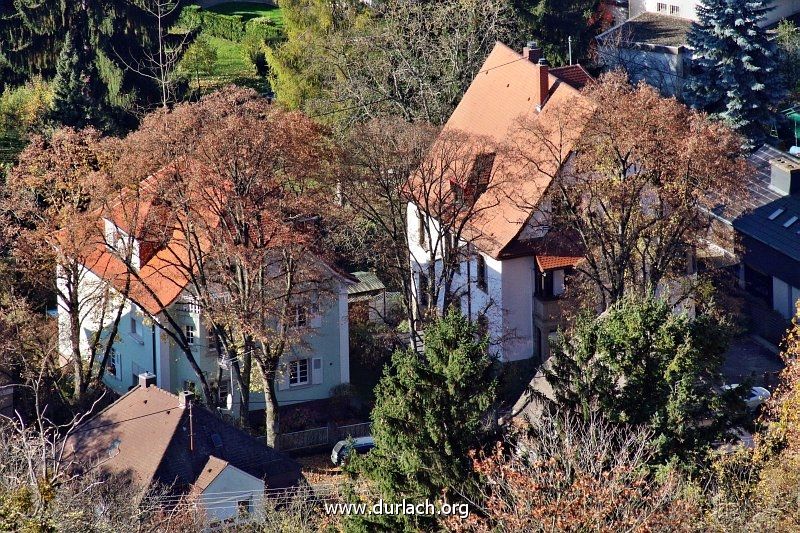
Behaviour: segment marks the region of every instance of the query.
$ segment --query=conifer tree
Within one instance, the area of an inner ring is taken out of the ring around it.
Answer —
[[[446,316],[433,323],[426,332],[424,354],[419,354],[410,349],[396,352],[376,391],[376,404],[372,414],[372,433],[376,446],[362,461],[354,461],[352,470],[372,481],[386,502],[434,500],[447,490],[451,500],[462,494],[470,476],[471,461],[468,452],[480,446],[488,411],[495,399],[496,381],[495,361],[488,353],[488,339],[479,337],[479,329],[456,310],[451,310]],[[426,519],[407,517],[360,517],[368,520],[377,519],[382,527],[409,529],[410,522],[388,524],[389,520],[412,521]],[[362,529],[374,530],[378,524],[359,524]]]
[[[685,86],[685,98],[688,103],[722,119],[735,129],[750,139],[753,147],[763,142],[768,131],[774,124],[774,108],[785,96],[784,85],[778,70],[776,45],[768,40],[766,31],[761,25],[765,16],[771,9],[771,0],[706,0],[697,7],[698,22],[691,31],[688,42],[693,51],[692,64],[692,74]]]
[[[99,74],[98,82],[106,86],[103,90],[108,105],[118,109],[126,109],[136,105],[146,105],[159,101],[160,92],[154,81],[130,68],[143,57],[152,56],[159,45],[158,26],[147,8],[151,0],[81,0],[53,1],[14,0],[0,3],[0,72],[5,72],[0,81],[0,87],[19,85],[37,74],[48,80],[55,76],[68,33],[72,30],[78,30],[85,45],[76,49],[80,62]],[[180,12],[180,8],[170,11],[170,15],[160,22],[168,27],[176,21]],[[174,0],[179,7],[185,0]],[[73,31],[71,37],[77,38]]]
[[[598,317],[588,314],[583,315],[566,337],[561,335],[553,347],[552,355],[543,372],[553,391],[552,407],[576,413],[588,421],[593,414],[600,413],[612,422],[647,426],[653,431],[659,460],[678,459],[698,459],[705,451],[705,446],[724,433],[743,407],[733,395],[717,395],[712,388],[723,381],[720,373],[727,345],[727,325],[711,312],[698,314],[694,318],[675,313],[667,302],[650,297],[642,299],[627,296]]]
[[[107,129],[109,125],[109,110],[106,104],[106,88],[101,81],[96,66],[87,60],[85,55],[80,53],[80,49],[86,46],[79,27],[68,32],[59,56],[53,87],[53,101],[49,118],[58,125],[70,126],[81,129],[87,126],[93,126],[101,130]]]

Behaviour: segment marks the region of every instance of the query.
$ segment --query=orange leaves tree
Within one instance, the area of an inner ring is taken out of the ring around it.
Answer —
[[[281,377],[280,358],[291,350],[301,348],[313,333],[312,316],[328,307],[334,295],[338,296],[337,276],[325,263],[325,253],[317,247],[320,219],[332,197],[325,178],[330,157],[325,132],[301,114],[280,111],[250,90],[228,88],[193,104],[181,104],[169,113],[158,112],[144,119],[141,128],[123,141],[124,149],[116,168],[121,175],[136,169],[131,178],[135,180],[170,163],[157,200],[168,208],[170,228],[178,238],[182,252],[175,255],[176,266],[189,278],[191,288],[218,339],[222,354],[229,360],[242,394],[243,411],[247,412],[254,363],[262,377],[266,395],[267,440],[272,445],[279,429],[275,379]],[[308,314],[308,320],[296,320],[298,313]]]
[[[548,192],[552,202],[552,215],[549,225],[573,229],[587,251],[586,261],[577,268],[596,288],[597,298],[602,308],[608,307],[630,291],[640,295],[652,294],[662,282],[685,274],[685,261],[692,247],[700,243],[710,227],[712,209],[729,201],[741,191],[743,177],[747,171],[742,152],[742,139],[722,124],[690,110],[673,99],[664,99],[648,85],[631,86],[622,73],[611,73],[585,88],[581,96],[546,112],[555,114],[552,120],[521,120],[513,142],[515,151],[527,167],[550,175],[553,181]],[[527,150],[531,144],[541,146],[540,150]]]
[[[65,129],[56,131],[51,138],[36,137],[22,153],[18,163],[10,174],[3,192],[2,209],[8,238],[13,242],[12,250],[16,266],[30,284],[45,291],[55,290],[61,324],[59,342],[62,362],[71,366],[73,377],[73,400],[77,403],[85,402],[88,394],[100,384],[112,349],[112,343],[122,312],[118,304],[129,285],[123,280],[115,287],[103,279],[103,265],[95,251],[102,240],[102,233],[97,223],[97,210],[105,201],[109,188],[107,172],[113,158],[96,130],[78,131]],[[85,344],[80,341],[82,328],[94,331]]]
[[[670,475],[656,480],[646,466],[654,452],[648,432],[609,424],[598,417],[586,421],[567,416],[547,415],[535,423],[532,434],[518,436],[505,444],[499,443],[489,453],[473,454],[473,469],[480,475],[483,494],[479,512],[473,512],[465,522],[453,516],[446,521],[452,529],[462,531],[670,531],[690,530],[700,514],[694,504],[681,498],[679,482]]]

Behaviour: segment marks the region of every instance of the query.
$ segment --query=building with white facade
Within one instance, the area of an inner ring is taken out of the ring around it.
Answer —
[[[515,167],[504,154],[476,153],[472,165],[481,171],[471,173],[476,180],[491,166],[491,173],[506,176],[477,196],[474,213],[479,213],[469,221],[457,246],[463,259],[455,270],[452,290],[463,313],[486,329],[491,339],[491,350],[504,361],[548,357],[550,340],[561,323],[563,296],[570,272],[583,256],[575,236],[551,232],[549,226],[549,187],[552,175],[540,169]],[[557,126],[561,112],[571,112],[581,98],[579,90],[591,78],[580,65],[550,68],[535,43],[530,43],[521,54],[498,42],[445,126],[445,131],[463,132],[474,138],[490,138],[497,147],[510,140],[521,119],[531,119],[544,126]],[[409,203],[407,215],[409,244],[415,296],[421,308],[427,305],[424,288],[431,282],[431,270],[439,280],[441,273],[441,250],[435,251],[436,263],[432,269],[426,234],[437,234],[437,223],[419,206],[425,203],[418,200]],[[480,191],[480,183],[449,183],[456,202],[472,196],[471,191]],[[561,131],[565,156],[579,135],[579,131]],[[542,150],[543,146],[530,146],[531,151]],[[441,293],[438,308],[444,304]],[[425,224],[434,229],[425,232]]]

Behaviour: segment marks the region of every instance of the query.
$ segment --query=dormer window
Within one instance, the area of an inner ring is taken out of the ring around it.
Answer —
[[[476,156],[470,175],[470,185],[473,190],[474,199],[476,199],[488,189],[496,154],[494,153],[485,153]]]

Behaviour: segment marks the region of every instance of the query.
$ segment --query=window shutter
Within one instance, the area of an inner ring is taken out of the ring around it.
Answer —
[[[286,363],[281,363],[278,368],[278,374],[276,377],[277,384],[278,386],[278,390],[285,390],[289,388],[289,371],[288,367]]]
[[[312,384],[322,384],[323,380],[322,358],[312,358]]]

